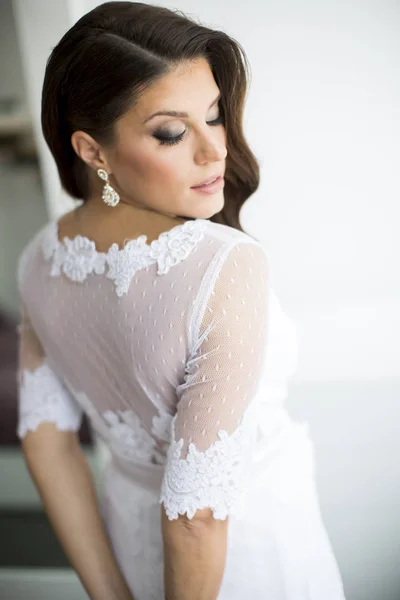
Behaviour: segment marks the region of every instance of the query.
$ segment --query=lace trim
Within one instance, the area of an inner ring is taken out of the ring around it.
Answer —
[[[136,272],[157,262],[158,266],[157,274],[161,275],[169,272],[170,268],[187,258],[190,253],[203,236],[207,221],[203,219],[196,219],[176,226],[170,230],[160,234],[159,238],[148,244],[147,236],[143,235],[134,240],[129,240],[121,250],[114,242],[107,252],[98,252],[94,241],[79,235],[72,239],[65,237],[62,243],[58,238],[58,224],[53,222],[42,242],[42,248],[45,259],[52,261],[50,275],[55,276],[60,276],[62,272],[74,282],[83,282],[89,274],[103,274],[108,266],[107,277],[115,282],[117,296],[121,296],[127,293],[132,279]]]
[[[218,439],[206,451],[199,451],[193,443],[189,444],[186,458],[181,458],[181,451],[183,444],[183,439],[172,442],[168,450],[167,461],[161,490],[160,503],[164,503],[166,514],[170,520],[177,519],[179,514],[187,514],[188,519],[192,519],[198,509],[210,508],[215,519],[225,520],[230,513],[239,514],[239,501],[243,491],[253,453],[253,445],[256,439],[255,433],[257,424],[256,417],[256,406],[251,406],[247,410],[241,423],[230,436],[224,429],[218,432]],[[173,440],[175,438],[175,416],[172,425]]]
[[[35,431],[42,422],[54,422],[58,429],[65,431],[70,430],[77,431],[81,425],[82,415],[82,409],[74,401],[46,362],[32,372],[22,369],[19,373],[19,414],[17,434],[21,440],[29,430]]]

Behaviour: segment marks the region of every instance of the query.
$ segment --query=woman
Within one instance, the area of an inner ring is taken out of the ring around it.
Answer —
[[[267,255],[262,244],[241,230],[238,211],[260,183],[258,165],[243,136],[242,119],[247,80],[246,57],[239,44],[222,32],[203,27],[177,12],[140,3],[108,2],[89,12],[64,35],[47,62],[42,99],[43,134],[56,161],[63,189],[84,203],[38,233],[20,258],[19,279],[23,311],[20,347],[20,435],[26,460],[59,540],[91,599],[251,600],[344,600],[341,578],[320,514],[314,476],[314,456],[307,423],[294,423],[283,406],[288,378],[294,373],[297,349],[293,324],[282,310],[269,282]],[[111,452],[100,507],[76,434],[84,411]]]

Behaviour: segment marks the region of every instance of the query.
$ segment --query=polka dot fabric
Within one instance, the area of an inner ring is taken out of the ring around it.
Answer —
[[[193,443],[198,450],[204,451],[217,440],[219,430],[225,430],[230,436],[242,421],[245,412],[257,391],[263,366],[266,345],[268,288],[267,259],[263,248],[252,243],[240,243],[229,249],[205,307],[203,320],[198,336],[198,347],[187,363],[184,383],[177,388],[179,401],[175,423],[175,439],[183,439],[182,457],[186,456],[189,443]]]

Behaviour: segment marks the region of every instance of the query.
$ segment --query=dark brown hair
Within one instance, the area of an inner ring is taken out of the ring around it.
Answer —
[[[225,201],[223,209],[209,219],[243,231],[239,219],[239,213],[243,204],[259,186],[259,164],[244,138],[242,121],[250,68],[244,51],[239,43],[223,32],[205,27],[178,11],[138,2],[115,1],[102,4],[86,14],[69,29],[52,51],[47,62],[42,93],[41,121],[44,137],[55,159],[63,188],[73,197],[84,200],[90,192],[87,165],[76,154],[70,141],[73,131],[81,130],[88,133],[101,144],[113,144],[114,123],[129,109],[136,104],[139,94],[180,63],[202,57],[207,60],[221,93],[220,110],[226,128],[227,144],[224,197]]]

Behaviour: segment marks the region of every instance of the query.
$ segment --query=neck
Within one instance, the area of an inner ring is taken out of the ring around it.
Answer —
[[[108,206],[97,198],[88,198],[75,212],[76,216],[79,221],[84,221],[88,220],[93,221],[102,220],[106,219],[108,224],[115,222],[121,223],[126,221],[130,224],[134,224],[136,227],[145,229],[150,227],[163,226],[167,223],[181,223],[188,219],[169,213],[162,213],[152,208],[136,206],[121,200],[116,207],[112,207]]]
[[[159,237],[162,232],[170,230],[175,226],[184,223],[187,219],[165,214],[149,209],[135,206],[120,201],[116,207],[110,207],[97,199],[86,201],[79,207],[66,215],[59,224],[59,231],[61,236],[73,237],[77,234],[83,235],[95,240],[99,248],[107,250],[114,241],[121,245],[125,239],[137,238],[141,235],[146,235],[149,242]]]

